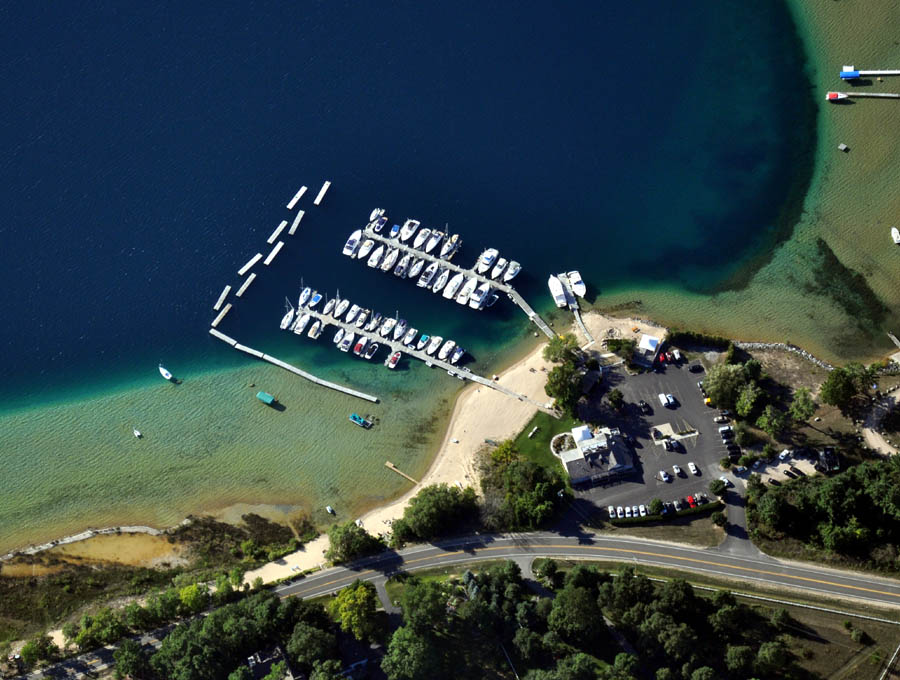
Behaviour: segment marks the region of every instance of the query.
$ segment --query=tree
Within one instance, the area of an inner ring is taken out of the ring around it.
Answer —
[[[786,609],[782,608],[774,609],[770,616],[770,622],[778,631],[783,632],[791,625],[792,621],[790,614]]]
[[[787,665],[789,658],[789,654],[783,643],[779,641],[769,641],[761,644],[757,653],[756,660],[756,666],[759,671],[765,674],[777,672],[781,670]]]
[[[122,641],[114,653],[115,665],[115,676],[120,679],[127,676],[135,680],[140,680],[151,676],[151,669],[148,656],[139,642],[130,638]]]
[[[713,523],[717,526],[724,528],[727,524],[727,518],[725,514],[720,511],[716,511],[711,514],[710,518]]]
[[[616,411],[620,411],[624,405],[624,396],[620,390],[616,388],[613,388],[608,395],[608,399],[610,404]]]
[[[762,375],[762,367],[759,361],[751,358],[743,364],[743,369],[746,376],[749,381],[757,381],[761,379]]]
[[[400,626],[392,636],[387,651],[382,660],[382,669],[389,680],[418,680],[438,675],[441,660],[438,652],[428,637],[419,635],[406,626]]]
[[[800,387],[795,391],[794,396],[789,408],[789,414],[792,420],[799,424],[808,421],[814,414],[816,409],[816,405],[811,396],[810,390],[804,387]]]
[[[175,588],[170,588],[157,594],[152,595],[149,599],[146,607],[152,616],[155,623],[160,624],[168,622],[174,619],[177,615],[179,604],[179,593]]]
[[[873,377],[874,373],[872,369],[868,369],[857,363],[852,363],[844,367],[837,367],[829,373],[820,390],[820,396],[823,402],[845,411],[851,406],[855,397],[866,390]]]
[[[447,620],[447,603],[448,597],[443,586],[437,582],[412,579],[402,593],[401,605],[405,624],[412,630],[420,634],[443,627]]]
[[[748,677],[752,669],[755,656],[753,649],[746,645],[729,645],[726,650],[725,661],[727,669],[737,677]]]
[[[316,662],[309,680],[344,680],[344,676],[342,673],[342,667],[340,661],[334,660],[329,660],[322,662]]]
[[[512,440],[503,440],[491,453],[491,459],[495,464],[502,465],[507,465],[518,459],[518,452],[514,449],[514,444]]]
[[[553,368],[549,371],[545,388],[546,394],[555,400],[557,406],[569,415],[574,416],[577,403],[581,395],[581,386],[576,367],[571,363],[564,363]]]
[[[73,641],[80,651],[86,651],[107,644],[115,643],[122,638],[127,631],[117,613],[108,608],[103,608],[94,615],[84,614],[81,619],[78,633]]]
[[[285,661],[281,660],[272,665],[268,674],[261,679],[263,680],[283,680],[287,673],[287,667]]]
[[[773,438],[777,438],[785,428],[786,424],[786,419],[784,414],[772,405],[767,405],[762,413],[756,422],[757,427],[763,430]]]
[[[731,364],[719,364],[710,368],[704,381],[704,387],[713,404],[720,408],[734,408],[737,399],[741,389],[746,383],[747,379],[742,366]]]
[[[477,515],[477,501],[475,491],[471,486],[462,491],[457,487],[443,483],[424,487],[416,496],[411,499],[403,514],[403,529],[408,535],[398,537],[403,539],[414,538],[425,540],[456,530],[475,519]]]
[[[535,574],[541,582],[549,588],[554,589],[558,586],[563,574],[559,571],[558,563],[552,559],[547,559],[535,570]]]
[[[210,597],[208,589],[205,584],[200,584],[196,583],[184,587],[179,592],[179,597],[182,609],[186,615],[192,615],[200,613],[208,606]]]
[[[45,634],[40,634],[27,642],[20,651],[21,659],[26,666],[33,666],[40,661],[52,661],[58,657],[60,650],[49,635]]]
[[[315,662],[325,660],[334,656],[337,650],[337,641],[335,635],[329,631],[322,630],[300,620],[296,625],[286,645],[286,650],[292,661],[307,671],[311,670]]]
[[[371,637],[377,629],[375,615],[378,598],[374,586],[370,583],[357,580],[350,586],[342,590],[330,604],[331,611],[340,625],[342,630],[352,633],[357,640],[363,640]]]
[[[333,525],[328,532],[330,546],[326,554],[326,558],[336,563],[349,561],[381,551],[384,547],[384,543],[379,539],[371,535],[363,528],[357,525],[352,520],[344,524]]]
[[[547,345],[543,348],[543,358],[547,361],[554,363],[565,363],[574,361],[579,350],[577,339],[573,333],[567,333],[563,335],[556,335],[548,341]]]
[[[717,478],[711,481],[709,485],[710,492],[719,497],[723,497],[727,495],[727,484],[722,480]]]
[[[594,593],[587,588],[567,586],[556,596],[548,621],[549,629],[559,634],[563,639],[572,644],[577,645],[585,644],[592,636],[596,635],[598,626],[602,626],[602,616]]]
[[[653,498],[650,502],[648,510],[651,515],[660,515],[664,508],[663,502],[658,498]]]
[[[135,632],[139,632],[149,629],[153,624],[153,614],[146,608],[135,602],[131,602],[122,609],[121,616],[122,620],[128,628]]]
[[[760,399],[763,395],[763,392],[754,381],[746,384],[740,389],[735,405],[735,410],[738,415],[745,418],[750,416],[758,406]]]
[[[714,670],[714,669],[708,666],[704,666],[694,670],[690,677],[690,680],[717,680],[718,676]]]
[[[253,680],[253,673],[247,665],[241,664],[228,675],[228,680]]]

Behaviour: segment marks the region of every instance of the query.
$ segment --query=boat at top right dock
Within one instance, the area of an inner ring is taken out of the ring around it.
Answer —
[[[567,301],[563,285],[559,278],[555,275],[551,275],[548,280],[548,286],[555,303],[559,308],[563,308],[567,306]]]

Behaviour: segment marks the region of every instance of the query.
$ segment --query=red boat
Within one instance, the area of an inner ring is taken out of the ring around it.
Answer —
[[[826,101],[835,102],[840,100],[847,99],[849,95],[845,93],[839,92],[828,92],[826,95]]]
[[[400,351],[396,351],[386,360],[385,365],[390,369],[395,369],[402,355]]]

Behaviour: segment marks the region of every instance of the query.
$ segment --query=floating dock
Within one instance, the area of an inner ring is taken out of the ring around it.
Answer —
[[[331,181],[325,181],[316,198],[314,201],[314,206],[319,206],[331,184]]]
[[[290,202],[286,206],[288,210],[293,210],[299,200],[300,200],[307,190],[307,186],[302,186],[293,197]]]
[[[289,223],[284,219],[279,225],[273,232],[267,240],[267,243],[271,245],[278,237],[287,225]]]
[[[219,311],[224,301],[231,289],[231,285],[226,285],[218,299],[213,308],[215,311]]]
[[[538,327],[548,338],[554,338],[555,334],[549,326],[528,304],[524,299],[510,284],[495,280],[478,273],[474,269],[466,268],[456,265],[433,254],[428,254],[409,245],[399,242],[399,239],[393,239],[375,233],[371,225],[367,225],[364,230],[365,237],[369,238],[393,248],[399,248],[403,254],[411,254],[418,258],[423,258],[429,262],[439,262],[441,266],[449,269],[456,273],[462,273],[471,278],[475,278],[481,283],[487,283],[495,290],[504,292]],[[431,294],[430,289],[422,289],[427,291]]]
[[[240,298],[250,285],[254,281],[256,277],[256,273],[251,273],[250,275],[244,282],[236,293],[236,297]]]
[[[258,253],[250,259],[239,271],[238,269],[238,275],[242,276],[259,261],[262,257],[262,253]]]
[[[230,337],[218,331],[214,328],[210,328],[210,334],[237,349],[287,370],[318,385],[374,403],[378,403],[378,397],[364,393],[339,384],[321,379],[314,375],[300,369],[269,355],[249,347],[240,344]]]
[[[264,265],[268,266],[274,259],[284,245],[284,241],[279,241],[268,255],[264,261]]]
[[[211,324],[214,330],[222,320],[225,317],[232,307],[232,303],[228,303],[220,312]]]
[[[855,80],[863,77],[900,76],[900,70],[859,70],[852,66],[844,66],[840,74],[840,78],[843,80]]]
[[[305,214],[303,210],[299,210],[292,223],[291,227],[289,231],[289,235],[294,235],[299,225],[301,220]]]

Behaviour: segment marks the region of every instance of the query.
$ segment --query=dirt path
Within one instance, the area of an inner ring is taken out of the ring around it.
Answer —
[[[897,455],[900,451],[896,446],[893,446],[887,442],[882,434],[876,429],[885,415],[897,404],[898,395],[896,393],[883,397],[875,403],[866,418],[862,430],[863,436],[868,446],[873,449],[884,455]]]

